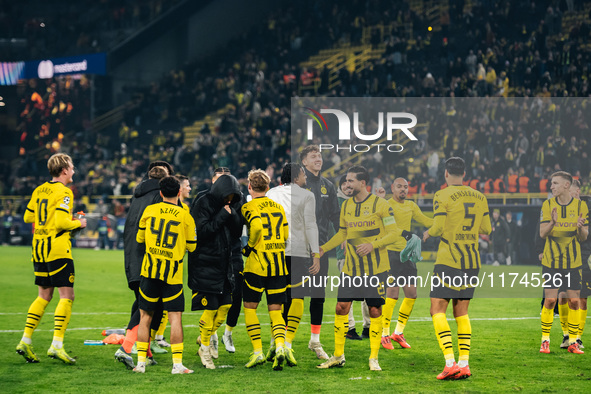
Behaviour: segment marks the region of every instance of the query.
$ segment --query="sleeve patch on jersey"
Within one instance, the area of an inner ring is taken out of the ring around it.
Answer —
[[[61,207],[67,210],[69,209],[69,206],[66,204],[62,204],[64,203],[60,204],[60,208]]]
[[[63,204],[64,204],[68,206],[69,206],[70,202],[70,198],[69,196],[65,196],[63,200]]]
[[[389,225],[394,224],[396,223],[394,217],[392,216],[388,216],[383,218],[383,222],[384,226],[388,226]]]
[[[439,207],[439,203],[438,201],[434,201],[433,208],[434,206],[434,210],[437,210]]]

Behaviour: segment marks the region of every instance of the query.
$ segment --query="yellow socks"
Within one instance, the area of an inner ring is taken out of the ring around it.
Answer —
[[[587,309],[579,309],[580,313],[579,330],[578,335],[578,339],[580,339],[583,333],[587,317]]]
[[[459,362],[465,361],[468,365],[469,356],[471,341],[471,324],[468,315],[464,315],[462,316],[456,317],[457,327],[458,342],[459,352]]]
[[[553,309],[548,309],[544,306],[542,307],[541,318],[542,337],[542,341],[550,341],[550,332],[554,318],[554,314]]]
[[[441,349],[443,353],[446,360],[454,360],[454,355],[452,341],[451,330],[444,313],[437,313],[432,316],[435,332]]]
[[[173,364],[182,364],[182,361],[184,346],[183,342],[178,344],[171,344],[171,348]]]
[[[563,332],[563,336],[569,335],[568,320],[569,322],[569,310],[568,301],[567,303],[563,305],[559,304],[558,307],[561,327]]]
[[[575,343],[579,332],[580,314],[579,309],[574,310],[569,307],[568,322],[569,345]]]
[[[377,359],[381,343],[381,339],[380,332],[382,332],[382,317],[375,318],[370,318],[370,329],[369,327],[370,335],[370,359]]]
[[[168,313],[167,311],[163,311],[163,313],[159,328],[155,334],[154,338],[157,339],[162,339],[166,328],[168,323]]]
[[[149,342],[143,342],[137,341],[136,344],[138,353],[138,363],[145,363],[146,361]]]
[[[334,357],[341,357],[344,353],[345,343],[346,339],[346,335],[348,331],[348,315],[335,315],[334,329],[335,337],[335,346]]]
[[[398,321],[395,330],[395,334],[403,334],[404,330],[414,306],[416,299],[404,298],[401,305],[399,309]]]
[[[53,344],[57,349],[61,348],[67,327],[69,323],[71,315],[73,301],[65,298],[61,298],[56,308],[54,318],[54,331]]]
[[[204,310],[199,323],[200,328],[201,344],[204,346],[210,346],[210,339],[214,322],[214,320],[217,310]]]
[[[288,312],[287,320],[286,335],[286,339],[285,341],[288,346],[289,347],[293,341],[300,323],[304,310],[304,303],[303,299],[292,299],[292,302]]]
[[[49,302],[41,297],[37,297],[30,306],[27,315],[25,327],[22,340],[26,343],[31,344],[31,340],[33,332],[37,327],[42,317]]]
[[[226,319],[229,310],[231,306],[231,304],[227,304],[219,307],[213,321],[212,335],[217,335],[217,331]]]
[[[256,309],[244,308],[245,322],[246,328],[252,344],[254,353],[262,352],[261,329],[259,320],[256,314]]]
[[[283,318],[281,310],[274,310],[269,312],[271,322],[272,334],[277,348],[281,348],[284,347],[286,332],[286,327],[284,318]]]
[[[390,328],[391,320],[395,306],[398,300],[399,299],[386,298],[385,303],[382,307],[382,319],[383,317],[382,325],[383,327],[382,336],[390,336]]]

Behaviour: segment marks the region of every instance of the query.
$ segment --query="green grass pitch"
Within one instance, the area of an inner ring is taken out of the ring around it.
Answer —
[[[160,365],[147,368],[146,375],[134,374],[112,358],[117,346],[84,346],[85,339],[102,339],[101,333],[104,328],[123,328],[127,323],[134,294],[127,288],[121,251],[100,251],[75,249],[76,283],[73,313],[65,339],[65,346],[69,354],[78,358],[77,365],[70,366],[46,357],[45,353],[52,339],[53,312],[57,303],[57,292],[33,337],[33,345],[42,362],[38,364],[27,364],[14,350],[22,334],[28,307],[37,294],[30,257],[30,247],[0,247],[0,292],[2,303],[0,314],[0,392],[216,392],[335,392],[341,390],[349,392],[500,392],[515,391],[534,392],[555,391],[588,392],[591,385],[591,337],[588,329],[583,338],[589,349],[585,355],[574,355],[560,349],[561,333],[559,321],[555,319],[551,336],[551,354],[545,355],[538,352],[541,334],[539,315],[540,298],[506,299],[475,299],[470,307],[473,334],[470,364],[473,376],[464,381],[438,381],[434,378],[443,368],[444,360],[437,343],[429,313],[429,299],[419,298],[405,332],[412,349],[380,350],[379,357],[383,372],[370,372],[368,368],[369,341],[347,341],[345,352],[347,362],[344,368],[320,371],[315,367],[319,362],[307,348],[310,331],[307,301],[301,326],[294,342],[298,366],[273,372],[269,363],[249,371],[243,367],[252,349],[241,317],[234,333],[237,352],[229,355],[220,344],[220,355],[215,365],[227,367],[214,370],[204,370],[196,354],[199,313],[188,311],[183,316],[185,342],[184,365],[196,370],[194,375],[170,375],[172,360],[169,354],[155,356]],[[334,350],[333,326],[335,299],[326,299],[321,341],[329,354]],[[260,304],[259,309],[265,347],[270,338],[269,320],[265,304]],[[354,303],[357,329],[361,330],[360,303]],[[448,310],[454,341],[457,359],[456,323]],[[419,263],[419,271],[424,274],[432,268],[429,263]]]

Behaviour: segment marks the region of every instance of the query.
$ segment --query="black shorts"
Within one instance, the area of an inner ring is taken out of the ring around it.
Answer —
[[[400,257],[400,252],[392,251],[388,251],[388,255],[390,264],[390,268],[388,280],[388,286],[393,287],[399,287],[398,282],[403,286],[410,286],[408,285],[416,286],[417,277],[418,271],[416,265],[410,261],[405,262],[401,262]]]
[[[453,299],[461,299],[465,300],[472,299],[474,294],[475,288],[471,284],[478,284],[478,277],[479,269],[457,269],[441,264],[435,264],[434,269],[433,276],[428,284],[431,287],[430,298]],[[472,280],[475,276],[477,278]]]
[[[582,272],[582,284],[581,289],[580,298],[587,298],[591,296],[591,270],[587,269],[583,269]]]
[[[582,280],[582,268],[568,269],[560,269],[543,266],[542,269],[542,283],[545,289],[560,289],[561,291],[572,290],[581,290]]]
[[[341,281],[341,284],[338,289],[337,301],[339,302],[366,301],[367,305],[373,307],[379,307],[385,304],[387,272],[385,272],[369,277],[352,277],[342,273],[340,277]]]
[[[184,312],[185,302],[182,284],[176,284],[172,285],[158,279],[146,278],[142,276],[140,279],[140,297],[138,301],[139,308],[146,311],[154,311],[158,309],[158,305],[161,301],[162,305],[162,309],[169,312]]]
[[[311,257],[310,258],[294,256],[286,256],[286,263],[288,271],[287,280],[288,286],[291,290],[291,298],[297,298],[312,297],[319,285],[318,280],[314,281],[314,275],[310,275],[309,268],[313,265],[313,261]],[[324,293],[324,289],[322,285],[321,293],[316,296],[322,297]],[[313,287],[315,283],[317,287]]]
[[[266,292],[267,305],[276,304],[282,304],[286,303],[287,276],[268,276],[266,277],[260,276],[251,272],[244,272],[243,295],[243,301],[259,303],[261,300],[263,292]]]
[[[191,311],[204,310],[217,310],[220,306],[232,304],[232,296],[231,285],[227,280],[224,286],[224,290],[222,294],[216,293],[201,292],[193,291],[192,300],[192,304]]]
[[[73,259],[64,258],[44,263],[40,262],[34,262],[35,280],[35,285],[46,287],[74,287],[75,273]]]

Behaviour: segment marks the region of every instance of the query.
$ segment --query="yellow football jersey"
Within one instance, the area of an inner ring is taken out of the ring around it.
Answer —
[[[72,219],[73,192],[60,182],[54,182],[50,181],[43,184],[35,189],[27,206],[24,218],[25,223],[34,223],[34,233],[32,246],[32,262],[43,262],[52,261],[63,258],[72,258],[71,251],[70,231],[80,227],[80,221]]]
[[[394,218],[395,218],[397,226],[402,230],[409,231],[411,230],[411,224],[412,218],[420,224],[428,228],[432,226],[434,220],[424,215],[416,203],[409,200],[405,200],[402,202],[397,202],[393,197],[387,201],[393,209]],[[406,247],[406,241],[403,237],[398,237],[393,244],[388,246],[388,250],[400,252]]]
[[[429,235],[435,237],[441,237],[439,245],[435,264],[441,264],[458,269],[475,269],[480,268],[481,264],[478,248],[479,234],[490,234],[492,230],[487,199],[483,194],[467,186],[450,186],[437,192],[434,197],[433,207],[434,211],[434,220],[433,225],[429,230]]]
[[[242,214],[247,223],[249,235],[248,245],[255,249],[247,258],[244,267],[244,272],[250,272],[262,276],[283,276],[288,274],[285,259],[285,247],[289,232],[288,223],[283,206],[264,196],[253,199],[242,206]]]
[[[401,237],[402,230],[397,225],[394,217],[393,210],[386,200],[370,193],[364,201],[358,202],[353,198],[344,201],[341,208],[339,231],[321,248],[326,252],[342,244],[346,239],[346,256],[343,272],[350,276],[376,275],[390,270],[390,266],[386,247],[400,237],[406,245],[405,239]],[[367,256],[359,256],[356,252],[356,246],[365,243],[371,243],[375,249]]]
[[[576,238],[577,226],[579,215],[582,214],[585,219],[585,226],[588,226],[588,208],[586,202],[573,198],[567,205],[561,205],[556,198],[551,198],[543,203],[540,223],[546,223],[551,221],[551,213],[554,208],[557,208],[558,218],[556,223],[550,232],[546,239],[542,261],[542,265],[550,268],[563,269],[580,268],[582,264],[580,244]]]
[[[139,222],[139,228],[136,238],[138,243],[145,243],[146,251],[142,263],[141,276],[148,278],[159,279],[169,284],[183,284],[183,261],[186,249],[191,253],[196,247],[196,230],[193,218],[185,209],[174,204],[166,202],[161,202],[146,207]]]

